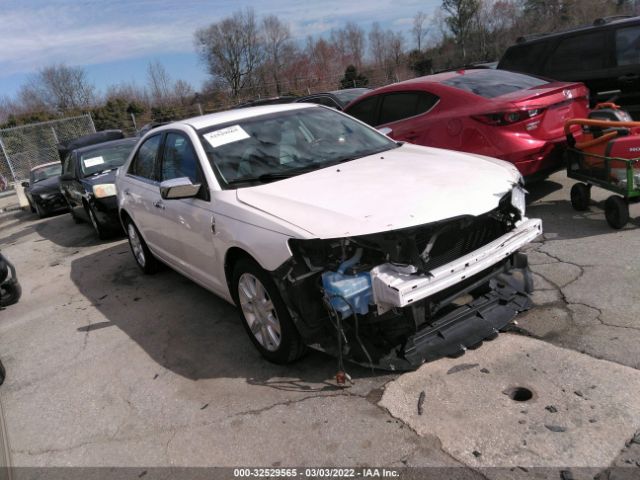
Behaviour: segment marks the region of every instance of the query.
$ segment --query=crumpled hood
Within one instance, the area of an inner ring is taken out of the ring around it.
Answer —
[[[406,144],[396,149],[272,183],[236,190],[239,201],[303,229],[318,238],[334,238],[369,234],[414,226],[463,215],[479,215],[496,208],[501,197],[510,190],[520,177],[515,167],[499,160],[446,150]]]

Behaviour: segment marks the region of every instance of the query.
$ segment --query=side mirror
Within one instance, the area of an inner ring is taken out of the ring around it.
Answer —
[[[160,194],[163,199],[173,199],[190,198],[195,197],[199,192],[202,184],[193,184],[187,176],[179,178],[163,181],[160,185]]]
[[[30,185],[31,184],[27,181],[23,181],[21,184],[22,187],[24,188],[28,188]]]
[[[74,179],[74,175],[71,173],[66,173],[60,176],[60,180],[65,181],[73,181]]]
[[[387,127],[383,127],[377,130],[384,135],[389,136],[393,133],[393,130],[391,128]]]

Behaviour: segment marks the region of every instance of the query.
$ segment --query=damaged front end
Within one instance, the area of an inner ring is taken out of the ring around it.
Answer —
[[[412,369],[424,362],[447,356],[455,356],[495,336],[511,322],[516,315],[532,306],[528,295],[532,290],[532,280],[526,256],[516,251],[542,233],[541,220],[526,218],[512,197],[519,186],[500,200],[498,208],[479,216],[464,216],[409,228],[367,235],[333,239],[289,240],[293,257],[274,272],[274,278],[306,344],[334,355],[363,365],[392,370]]]

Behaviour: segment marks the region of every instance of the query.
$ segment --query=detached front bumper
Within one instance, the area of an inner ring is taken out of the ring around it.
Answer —
[[[528,219],[523,221],[513,230],[481,248],[449,263],[435,269],[428,275],[420,275],[401,273],[392,264],[384,264],[372,269],[371,274],[374,300],[380,313],[395,307],[399,308],[408,306],[412,303],[419,301],[466,280],[508,257],[520,248],[534,239],[542,233],[542,222],[538,219]]]

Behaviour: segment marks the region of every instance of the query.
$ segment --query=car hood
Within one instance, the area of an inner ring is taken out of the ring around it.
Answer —
[[[29,188],[29,192],[40,194],[44,193],[57,192],[59,191],[59,176],[53,176],[55,177],[50,177],[35,183]]]
[[[501,197],[519,181],[520,176],[513,165],[492,158],[406,144],[396,149],[276,182],[237,190],[237,197],[239,201],[303,229],[318,238],[333,238],[362,235],[405,228],[464,215],[480,215],[497,207]]]

